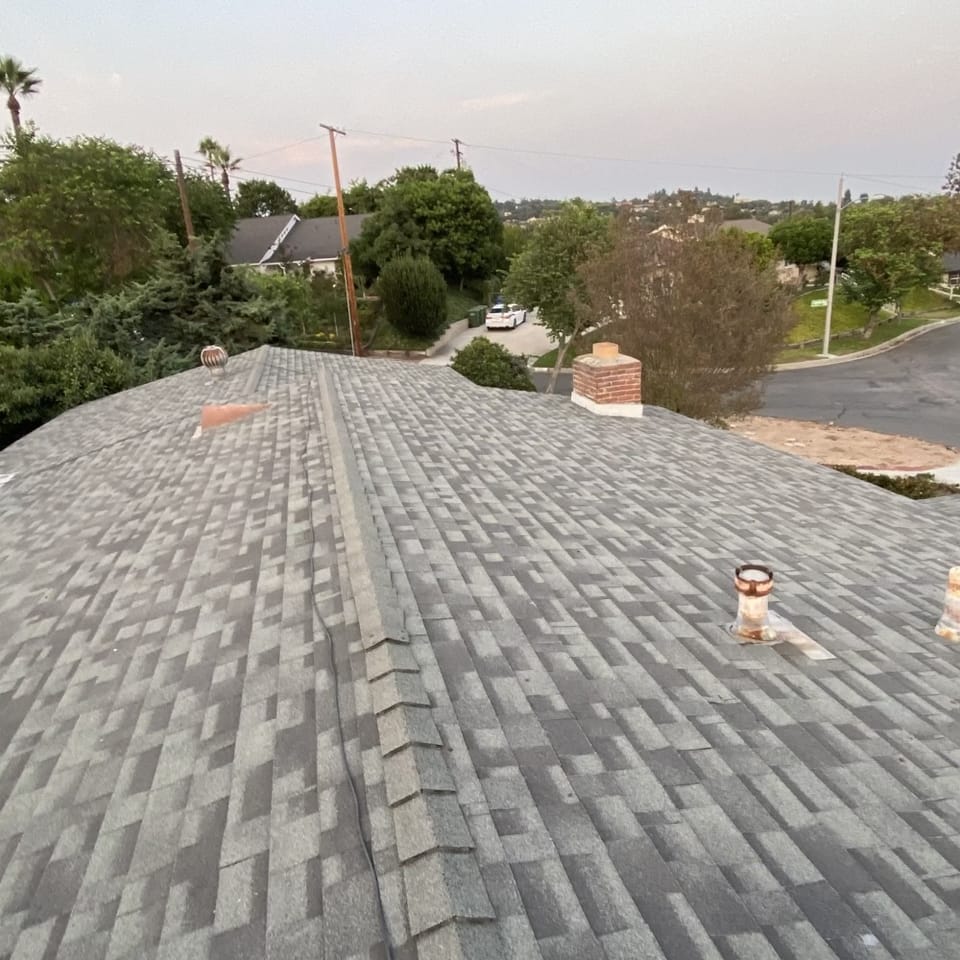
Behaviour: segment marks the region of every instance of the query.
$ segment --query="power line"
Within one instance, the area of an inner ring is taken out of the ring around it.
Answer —
[[[306,143],[323,139],[321,136],[311,136],[297,141],[257,153],[249,155],[243,158],[245,160],[255,159],[260,157],[287,150]]]
[[[476,143],[460,140],[459,145],[482,150],[593,162],[627,163],[657,166],[680,167],[737,172],[767,173],[833,177],[837,175],[835,171],[817,171],[783,168],[771,168],[649,158],[619,157],[488,144]],[[363,130],[351,130],[352,133],[381,138],[427,143],[446,143],[450,141]],[[870,177],[885,176],[909,179],[941,179],[943,174],[873,174],[851,173],[851,177]]]

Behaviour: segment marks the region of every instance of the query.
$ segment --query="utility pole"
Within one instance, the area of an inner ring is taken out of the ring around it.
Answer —
[[[336,148],[336,135],[346,135],[345,131],[320,123],[320,127],[328,131],[337,201],[344,281],[346,292],[352,344],[354,356],[363,356],[363,348],[349,246],[349,242]]]
[[[830,356],[829,351],[830,344],[832,316],[835,290],[836,272],[838,253],[840,224],[843,201],[843,187],[844,179],[842,173],[839,178],[834,226],[826,311],[822,355],[826,357]]]
[[[452,141],[455,148],[456,164],[457,170],[461,170],[462,162],[461,141],[454,137]]]
[[[194,251],[197,246],[197,239],[194,230],[185,183],[182,163],[179,150],[174,150],[174,158],[176,175],[180,200],[187,239],[188,250]]]

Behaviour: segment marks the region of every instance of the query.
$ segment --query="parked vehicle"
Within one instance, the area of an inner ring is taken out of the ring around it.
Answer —
[[[527,311],[517,304],[511,304],[497,303],[488,309],[485,319],[485,326],[487,330],[500,329],[513,329],[527,320]]]

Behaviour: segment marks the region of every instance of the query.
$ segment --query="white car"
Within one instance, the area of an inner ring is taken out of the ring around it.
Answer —
[[[500,329],[513,329],[527,320],[527,311],[517,304],[508,304],[498,303],[488,309],[485,319],[485,326],[487,330]]]

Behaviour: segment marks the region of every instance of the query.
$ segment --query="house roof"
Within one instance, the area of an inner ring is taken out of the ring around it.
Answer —
[[[0,792],[0,954],[28,957],[379,957],[378,888],[397,957],[651,958],[955,958],[960,884],[960,649],[934,636],[951,545],[939,506],[913,503],[870,485],[655,408],[633,421],[596,417],[560,398],[477,388],[447,369],[264,348],[231,360],[221,381],[199,369],[73,409],[0,454],[0,581]],[[836,656],[812,661],[792,646],[740,646],[725,628],[735,615],[732,568],[741,561],[767,562],[777,571],[777,609]],[[267,404],[217,428],[196,433],[202,405]],[[378,887],[365,857],[368,836]]]
[[[943,254],[943,268],[945,272],[960,271],[960,251],[948,251]]]
[[[721,229],[734,229],[749,233],[758,233],[765,236],[770,233],[771,225],[753,218],[724,220],[721,225]]]
[[[325,217],[300,220],[267,262],[295,261],[293,262],[333,260],[339,257],[341,248],[338,217]],[[345,216],[349,240],[353,240],[360,234],[363,224],[370,214],[361,214]]]
[[[265,217],[243,218],[237,221],[227,250],[227,259],[231,264],[256,264],[260,262],[295,215],[281,214]]]

